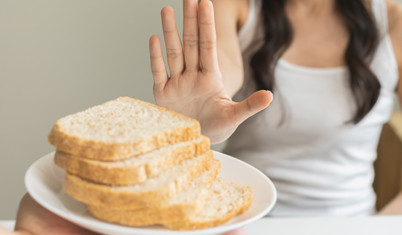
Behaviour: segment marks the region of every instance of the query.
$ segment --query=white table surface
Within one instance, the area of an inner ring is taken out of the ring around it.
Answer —
[[[349,218],[265,218],[255,222],[245,227],[245,230],[251,235],[350,235],[402,235],[402,216],[373,216],[371,217]],[[0,225],[9,229],[12,230],[14,226],[14,221],[8,220],[0,221]]]
[[[373,216],[371,217],[347,218],[265,218],[245,227],[247,232],[252,235],[322,235],[402,235],[402,216]]]

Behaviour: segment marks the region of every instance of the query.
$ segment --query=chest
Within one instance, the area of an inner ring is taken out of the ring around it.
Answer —
[[[392,86],[384,85],[377,103],[365,118],[357,125],[351,123],[356,111],[356,107],[349,83],[349,74],[346,67],[319,69],[312,69],[295,65],[281,59],[277,66],[275,74],[276,78],[276,89],[274,95],[274,100],[268,108],[247,120],[238,130],[239,135],[246,134],[250,145],[258,149],[269,149],[269,151],[283,151],[283,146],[290,147],[295,150],[302,148],[309,149],[318,146],[330,144],[340,136],[349,142],[353,142],[357,145],[373,139],[372,133],[377,133],[388,119],[393,107],[393,99]],[[384,75],[379,78],[383,82],[388,79],[396,80],[389,66],[385,66],[375,63],[375,71]],[[240,138],[243,143],[245,138]]]
[[[303,20],[291,19],[293,38],[289,47],[285,52],[282,58],[295,64],[310,67],[320,68],[337,67],[345,64],[344,57],[349,38],[349,33],[343,24],[336,19],[318,20],[315,21],[311,19],[307,20]]]
[[[345,126],[352,119],[355,114],[355,106],[354,99],[349,84],[349,73],[346,67],[342,67],[327,69],[308,70],[304,67],[300,67],[283,60],[279,60],[275,74],[277,84],[275,92],[275,100],[266,111],[265,115],[270,118],[267,128],[273,131],[286,135],[290,133],[294,136],[299,136],[304,139],[307,134],[311,138],[319,138],[324,133],[333,133]]]

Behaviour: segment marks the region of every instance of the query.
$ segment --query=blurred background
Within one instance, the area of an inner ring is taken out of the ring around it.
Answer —
[[[0,219],[14,219],[19,201],[25,192],[24,175],[28,167],[36,160],[54,149],[47,141],[47,136],[52,126],[57,119],[66,115],[121,96],[127,96],[153,102],[152,85],[148,51],[148,39],[153,34],[162,35],[160,11],[163,6],[170,5],[175,8],[180,32],[182,27],[182,0],[108,0],[0,0],[0,211]]]

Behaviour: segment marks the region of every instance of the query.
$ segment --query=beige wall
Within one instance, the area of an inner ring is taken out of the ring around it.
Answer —
[[[65,115],[114,98],[125,95],[153,102],[152,87],[152,79],[149,68],[148,47],[148,38],[153,34],[161,35],[160,10],[164,5],[172,5],[177,11],[177,18],[181,19],[181,0],[28,0],[0,0],[0,158],[0,219],[14,219],[19,200],[25,191],[23,179],[26,168],[37,159],[54,149],[47,141],[47,135],[56,119]]]

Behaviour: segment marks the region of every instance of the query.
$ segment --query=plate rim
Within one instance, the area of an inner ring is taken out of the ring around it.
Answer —
[[[182,231],[178,230],[161,229],[161,230],[143,228],[133,227],[111,223],[97,219],[91,215],[96,221],[89,220],[89,219],[76,214],[68,210],[61,209],[45,201],[33,188],[28,182],[32,180],[30,177],[35,169],[40,166],[40,163],[45,164],[49,161],[47,158],[52,159],[55,151],[52,151],[39,158],[30,165],[25,174],[24,179],[25,186],[28,192],[36,202],[40,204],[43,207],[55,214],[73,223],[88,229],[92,231],[95,226],[101,229],[110,230],[113,228],[119,229],[118,233],[126,233],[135,234],[139,233],[144,234],[183,234],[199,235],[203,234],[220,233],[226,232],[234,229],[239,228],[256,221],[260,219],[270,211],[272,210],[276,203],[277,199],[277,190],[270,178],[268,177],[255,167],[241,160],[221,152],[213,151],[214,155],[214,158],[221,157],[229,159],[236,162],[244,167],[248,167],[264,179],[271,190],[272,195],[272,200],[269,205],[263,210],[250,218],[245,219],[236,223],[227,225],[224,224],[209,228],[196,230],[186,230]],[[45,183],[42,184],[49,188],[49,186]],[[55,164],[54,167],[58,167]]]

